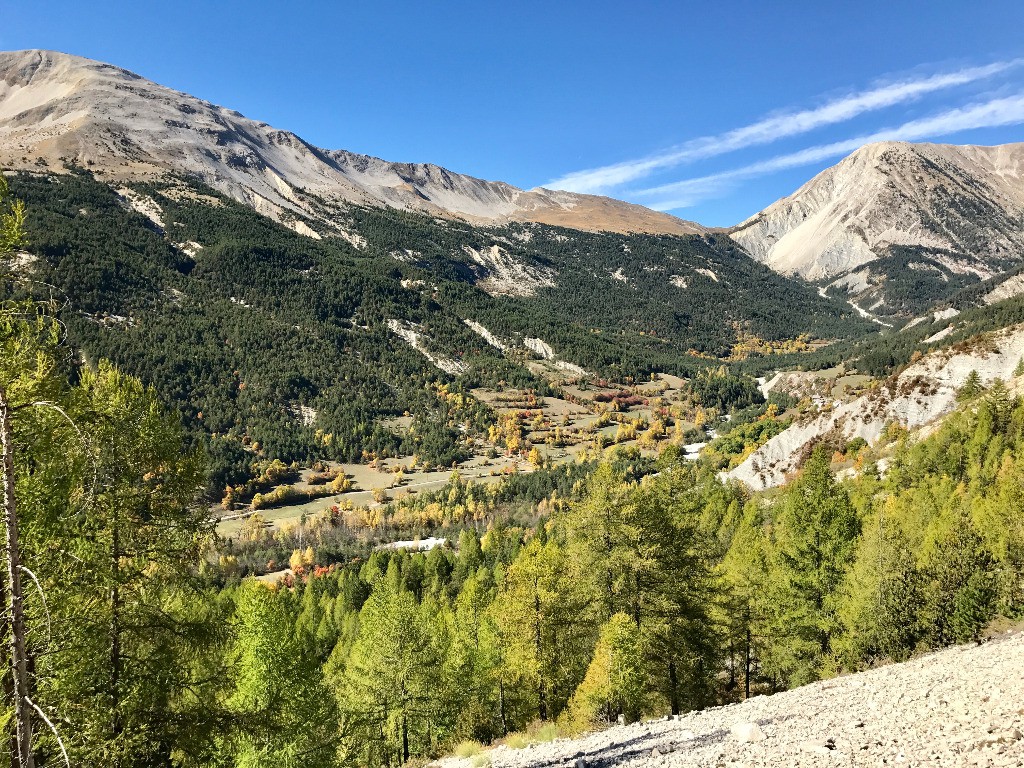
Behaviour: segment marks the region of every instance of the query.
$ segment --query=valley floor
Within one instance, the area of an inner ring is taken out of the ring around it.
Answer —
[[[488,753],[493,768],[593,768],[616,765],[656,768],[675,766],[745,767],[760,766],[1024,766],[1024,633],[1003,634],[979,646],[964,646],[933,653],[908,662],[816,683],[773,696],[759,696],[739,704],[684,715],[673,721],[657,721],[616,727],[575,740],[562,740],[517,750],[501,746]],[[470,760],[444,760],[445,768],[468,768]]]

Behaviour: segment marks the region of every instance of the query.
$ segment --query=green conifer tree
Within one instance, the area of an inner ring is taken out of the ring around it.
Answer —
[[[832,639],[838,627],[836,612],[836,591],[853,556],[859,525],[854,509],[844,489],[835,482],[830,470],[830,456],[825,448],[817,446],[797,478],[787,489],[778,502],[771,567],[771,644],[765,663],[767,669],[791,685],[798,685],[818,678],[832,650]]]

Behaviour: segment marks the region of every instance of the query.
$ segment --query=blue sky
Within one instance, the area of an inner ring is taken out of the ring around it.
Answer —
[[[1024,3],[891,0],[884,2],[632,2],[576,1],[369,2],[196,2],[11,2],[0,0],[0,49],[49,48],[100,59],[296,133],[317,145],[373,154],[390,160],[434,162],[464,173],[529,187],[545,185],[602,193],[651,205],[713,226],[736,223],[799,185],[866,139],[891,138],[991,144],[1024,140],[1024,46]]]

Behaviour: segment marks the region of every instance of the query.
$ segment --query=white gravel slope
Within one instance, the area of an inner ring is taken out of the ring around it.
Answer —
[[[965,646],[944,650],[904,663],[808,685],[782,694],[756,697],[742,703],[685,715],[676,720],[620,726],[576,740],[563,740],[519,750],[498,747],[489,753],[493,768],[595,768],[614,765],[651,767],[704,766],[731,768],[766,766],[1024,766],[1024,634],[1007,634],[978,646]],[[470,761],[447,759],[444,768],[468,768]]]

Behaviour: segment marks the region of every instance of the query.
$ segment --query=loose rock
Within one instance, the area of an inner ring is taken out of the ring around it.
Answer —
[[[758,696],[743,703],[685,714],[676,719],[614,727],[576,739],[537,745],[530,750],[497,749],[490,753],[492,768],[604,768],[691,768],[721,765],[725,768],[807,768],[814,766],[927,766],[931,768],[959,768],[970,765],[1022,768],[1024,758],[1024,633],[1000,636],[982,645],[947,649],[901,664],[891,665],[770,696]],[[448,758],[442,768],[472,768],[470,761]]]
[[[765,740],[765,735],[757,723],[747,722],[739,723],[733,726],[730,731],[736,740],[742,742],[753,742]]]

